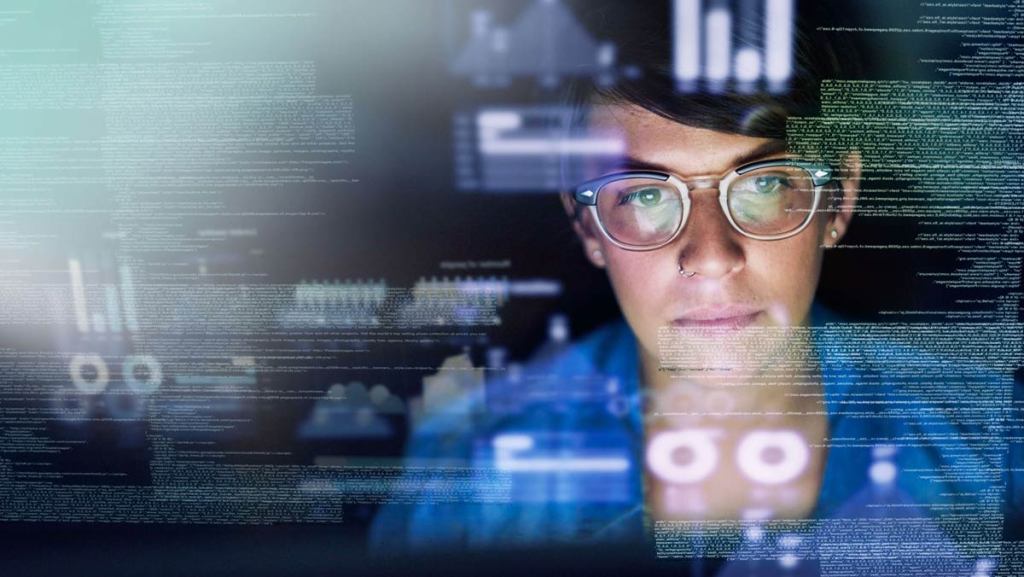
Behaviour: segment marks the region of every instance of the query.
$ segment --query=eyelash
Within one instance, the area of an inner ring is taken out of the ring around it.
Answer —
[[[637,198],[642,191],[634,191],[624,196],[619,200],[618,205],[621,206],[626,204]]]

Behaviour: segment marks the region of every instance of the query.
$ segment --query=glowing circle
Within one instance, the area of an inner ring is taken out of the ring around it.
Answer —
[[[606,403],[606,407],[609,413],[615,416],[623,416],[627,414],[629,407],[627,400],[623,397],[619,396],[615,396]]]
[[[646,453],[647,465],[656,476],[667,482],[686,484],[701,481],[711,474],[717,465],[719,456],[717,450],[712,442],[712,432],[707,430],[692,429],[687,430],[664,432],[657,434],[648,445]],[[677,461],[674,454],[681,449],[688,449],[691,453],[692,457],[688,463],[682,464]]]
[[[382,384],[377,384],[370,388],[369,394],[370,400],[375,404],[380,405],[385,403],[390,398],[391,394],[388,388]]]
[[[979,559],[976,563],[972,577],[990,577],[991,573],[996,567],[996,563],[990,559]]]
[[[75,387],[84,394],[94,395],[103,392],[109,382],[109,371],[107,365],[98,354],[77,354],[72,357],[69,368],[70,376]],[[92,367],[96,372],[95,378],[88,379],[83,373],[84,367]]]
[[[763,538],[764,534],[763,528],[757,525],[752,525],[754,526],[747,527],[744,532],[746,539],[752,542],[759,542]]]
[[[764,484],[773,485],[785,483],[798,477],[805,469],[809,461],[809,450],[800,435],[792,431],[753,431],[744,437],[737,448],[736,457],[737,465],[751,480]],[[777,452],[779,459],[766,460],[766,453]]]
[[[149,355],[132,355],[125,358],[122,368],[123,377],[128,387],[133,391],[140,394],[149,394],[155,391],[162,383],[162,371],[159,362],[153,357]],[[147,369],[148,376],[143,379],[136,378],[135,369],[141,366]]]
[[[892,462],[886,461],[879,461],[872,464],[869,469],[869,476],[875,484],[883,485],[888,484],[893,482],[897,474],[897,468]]]

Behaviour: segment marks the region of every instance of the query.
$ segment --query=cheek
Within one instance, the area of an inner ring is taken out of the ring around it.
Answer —
[[[776,307],[775,319],[777,323],[785,325],[798,323],[804,319],[809,310],[815,294],[821,269],[822,252],[813,236],[804,237],[800,237],[763,245],[748,253],[747,268],[752,278],[752,288]]]
[[[647,253],[630,253],[623,255],[619,250],[607,253],[607,273],[621,309],[631,323],[644,323],[645,318],[658,313],[657,309],[664,300],[664,296],[672,293],[671,283],[677,281],[678,272],[672,268],[671,258],[667,258],[657,250]]]

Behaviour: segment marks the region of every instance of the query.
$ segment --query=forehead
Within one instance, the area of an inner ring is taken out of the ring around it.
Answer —
[[[785,146],[783,141],[727,133],[680,124],[632,104],[596,105],[592,110],[589,123],[591,129],[599,134],[622,139],[625,157],[649,165],[663,167],[668,170],[683,175],[714,174],[722,173],[742,163],[754,160],[750,155],[761,156],[757,151],[775,148],[777,153],[783,151]]]

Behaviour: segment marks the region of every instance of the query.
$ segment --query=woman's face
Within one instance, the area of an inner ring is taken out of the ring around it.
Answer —
[[[806,323],[819,278],[823,249],[836,243],[846,230],[859,176],[859,162],[854,159],[844,167],[849,180],[844,185],[844,211],[817,213],[810,225],[797,235],[781,240],[765,241],[748,238],[733,229],[720,207],[717,188],[691,191],[692,209],[682,232],[668,246],[645,252],[629,251],[613,245],[600,231],[586,210],[576,227],[591,263],[606,269],[620,307],[638,339],[646,366],[678,366],[702,372],[691,377],[728,374],[738,376],[759,365],[785,351],[792,327]],[[617,134],[623,139],[630,164],[641,164],[685,177],[721,174],[749,161],[785,156],[784,142],[706,130],[676,123],[634,105],[601,106],[591,123],[596,132]],[[679,273],[680,266],[697,274],[687,278]],[[827,206],[825,198],[818,208]]]

